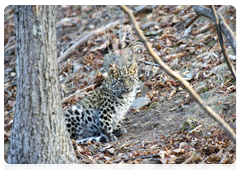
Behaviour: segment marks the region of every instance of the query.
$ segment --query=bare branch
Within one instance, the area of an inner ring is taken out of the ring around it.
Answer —
[[[206,111],[209,116],[219,123],[220,126],[223,127],[226,132],[227,132],[234,142],[236,142],[236,135],[229,125],[219,116],[208,106],[204,103],[204,102],[199,96],[193,89],[188,82],[181,77],[177,72],[175,72],[162,61],[161,59],[152,48],[150,43],[148,42],[146,38],[143,34],[141,30],[137,24],[136,20],[132,12],[126,6],[122,5],[121,6],[121,7],[128,15],[134,27],[134,28],[141,40],[143,42],[151,56],[155,59],[162,69],[164,69],[168,74],[174,78],[176,78],[187,90],[192,96],[199,105]]]
[[[228,41],[235,53],[236,55],[236,37],[235,35],[229,26],[226,22],[224,18],[220,13],[216,12],[219,19],[220,24],[220,28],[223,33],[227,39]],[[193,9],[198,15],[203,16],[204,16],[210,19],[214,22],[215,22],[215,19],[213,15],[212,14],[211,9],[203,7],[203,6],[198,5],[194,5],[192,7]]]
[[[70,57],[70,55],[74,53],[81,45],[91,38],[98,35],[103,33],[103,32],[107,30],[115,27],[120,24],[120,20],[117,20],[117,21],[110,23],[109,24],[98,29],[88,34],[82,38],[80,39],[74,44],[63,53],[58,59],[58,63],[63,61]],[[125,23],[129,21],[128,19],[124,19],[123,22],[124,23]]]
[[[86,87],[82,89],[77,90],[76,92],[70,95],[62,100],[61,103],[63,103],[75,96],[77,94],[81,92],[90,88],[94,89],[93,88],[97,85],[96,84],[92,84],[92,85]]]
[[[228,66],[231,72],[235,79],[236,79],[236,74],[235,69],[232,64],[227,54],[224,42],[223,41],[222,33],[220,29],[220,26],[219,19],[215,10],[214,5],[211,5],[211,9],[214,17],[216,29],[217,31],[219,41],[223,54],[223,55]]]

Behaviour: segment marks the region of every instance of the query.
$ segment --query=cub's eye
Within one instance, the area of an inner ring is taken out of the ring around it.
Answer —
[[[122,80],[124,79],[122,79],[117,80],[121,83],[125,82]]]

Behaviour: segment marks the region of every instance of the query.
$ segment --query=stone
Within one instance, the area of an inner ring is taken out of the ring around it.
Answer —
[[[104,148],[100,148],[99,151],[105,153],[107,149],[103,147]]]
[[[161,124],[161,121],[158,121],[156,122],[152,125],[153,127],[154,128]]]
[[[199,123],[198,123],[196,119],[189,117],[184,121],[184,122],[181,128],[181,131],[185,131],[189,132],[190,131],[196,127],[197,127]]]
[[[140,97],[138,98],[132,103],[131,108],[136,109],[140,109],[144,107],[145,106],[149,105],[151,102],[151,100],[149,98],[145,97]]]
[[[16,76],[16,72],[11,72],[10,75],[10,77],[15,77]]]

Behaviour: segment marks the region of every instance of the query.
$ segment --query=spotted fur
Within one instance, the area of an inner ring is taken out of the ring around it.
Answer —
[[[118,136],[128,131],[122,126],[122,121],[130,106],[135,99],[138,80],[137,67],[136,62],[128,67],[126,66],[119,68],[109,68],[109,77],[106,78],[101,86],[96,89],[90,94],[82,99],[75,105],[68,109],[65,113],[66,125],[71,138],[76,140],[78,143],[90,140],[104,142],[116,141]],[[81,139],[77,140],[78,138],[81,137]]]

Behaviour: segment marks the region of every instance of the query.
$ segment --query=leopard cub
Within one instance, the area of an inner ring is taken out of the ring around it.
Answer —
[[[124,117],[135,98],[138,85],[138,76],[137,65],[138,64],[134,63],[129,66],[125,66],[118,68],[111,67],[108,71],[108,77],[104,81],[102,85],[96,89],[91,93],[82,99],[75,105],[68,109],[65,113],[66,126],[71,138],[76,140],[81,143],[85,141],[91,141],[107,142],[116,141],[118,136],[122,134],[127,132],[125,128],[121,125]],[[81,136],[81,140],[77,140],[77,139]]]

